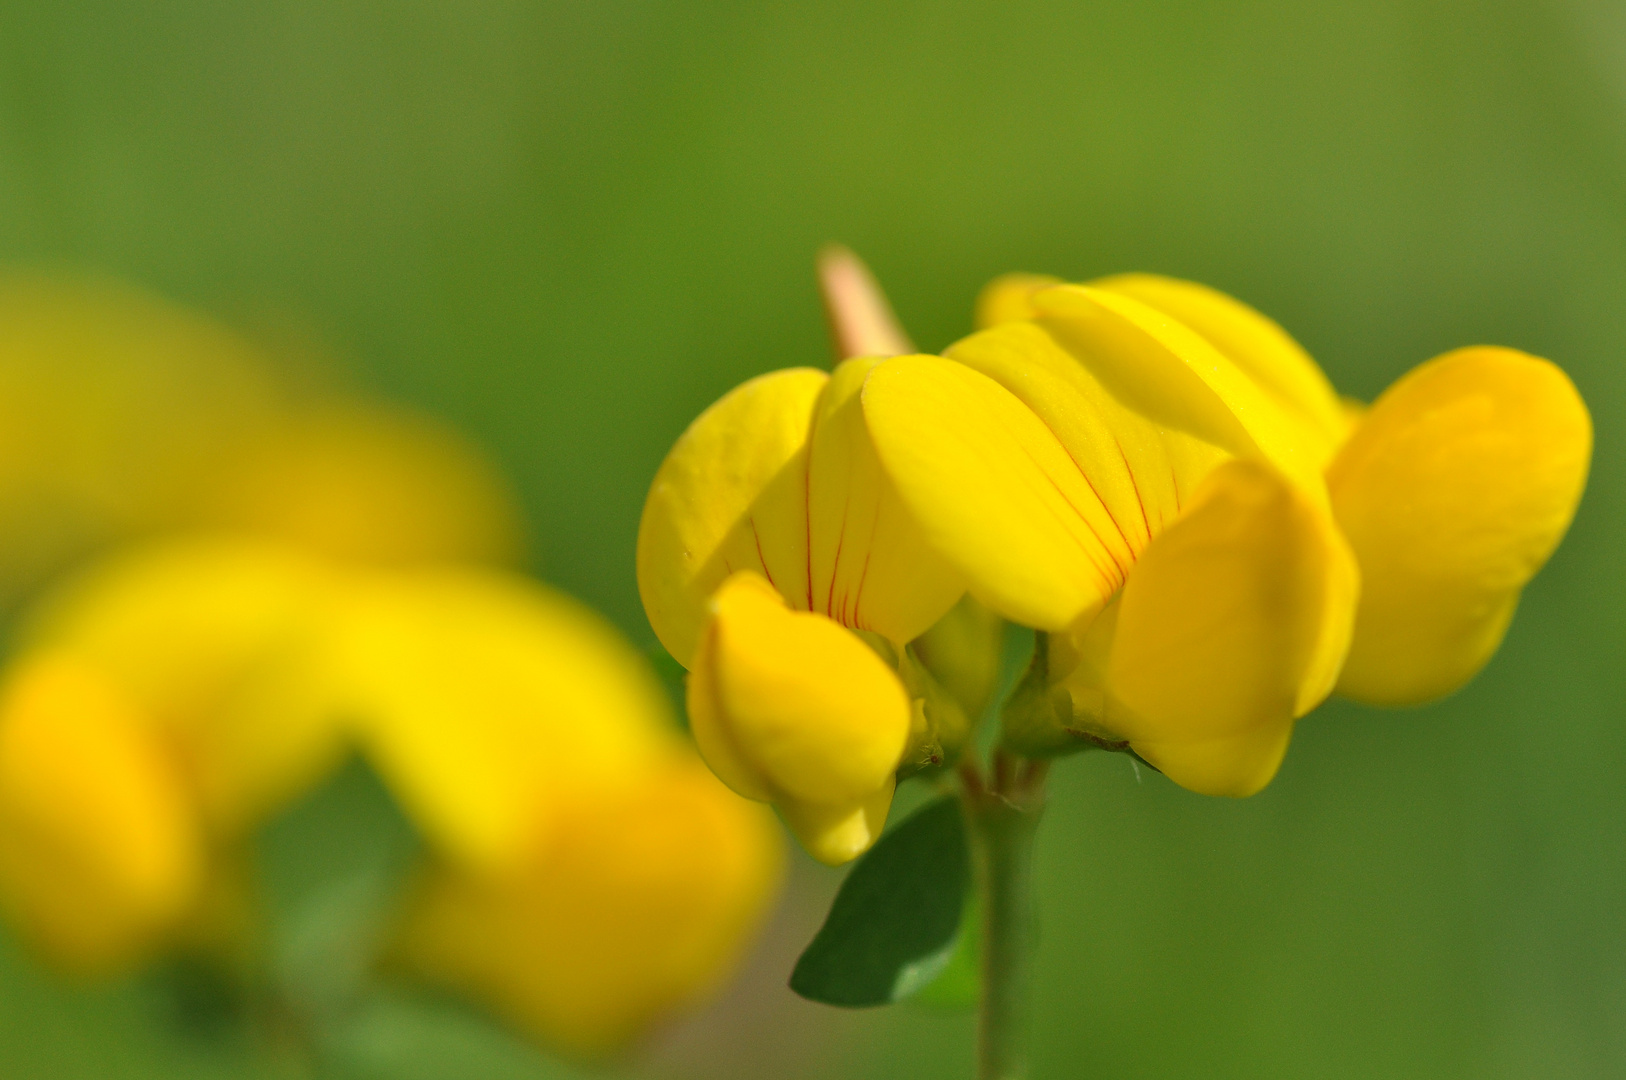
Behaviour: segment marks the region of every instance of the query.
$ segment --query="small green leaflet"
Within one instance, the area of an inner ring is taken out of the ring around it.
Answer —
[[[789,981],[791,989],[808,1000],[845,1007],[865,1007],[897,1002],[924,988],[946,969],[956,950],[971,875],[970,856],[964,820],[958,799],[948,796],[927,804],[886,835],[854,867],[838,893],[822,928],[799,960]]]

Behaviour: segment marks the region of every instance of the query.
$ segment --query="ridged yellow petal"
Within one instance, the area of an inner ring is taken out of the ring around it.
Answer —
[[[1275,470],[1257,461],[1235,460],[1211,473],[1188,512],[1149,546],[1122,592],[1107,669],[1109,693],[1121,709],[1108,705],[1109,722],[1143,756],[1182,785],[1205,794],[1248,796],[1267,784],[1277,769],[1294,720],[1319,703],[1330,691],[1346,649],[1358,590],[1354,561],[1326,512]]]
[[[1119,586],[1128,570],[1127,546],[1111,515],[1056,435],[1010,391],[969,366],[939,357],[913,356],[890,359],[871,370],[863,394],[864,414],[878,456],[929,545],[956,565],[979,600],[1012,621],[1045,629],[1065,629],[1084,612],[1103,603]]]
[[[1588,411],[1566,374],[1547,361],[1505,348],[1477,347],[1449,353],[1414,369],[1378,398],[1328,471],[1328,482],[1337,518],[1360,562],[1363,588],[1353,644],[1339,684],[1340,692],[1373,703],[1409,705],[1455,691],[1484,665],[1501,641],[1523,585],[1539,570],[1565,533],[1581,495],[1589,467],[1592,433]]]
[[[973,335],[951,346],[945,355],[994,379],[1023,402],[1055,434],[1107,514],[1091,520],[1116,561],[1127,565],[1166,524],[1176,518],[1202,478],[1228,454],[1185,433],[1165,429],[1125,407],[1105,389],[1095,375],[1037,325],[1019,321]]]
[[[807,609],[824,613],[843,626],[875,632],[900,645],[918,636],[945,614],[966,590],[960,575],[930,548],[879,463],[865,421],[860,396],[867,375],[881,360],[866,358],[846,361],[837,367],[818,402],[808,457],[808,499],[810,588]]]
[[[1275,322],[1230,296],[1197,283],[1148,274],[1124,274],[1091,282],[1093,287],[1131,297],[1183,323],[1204,337],[1266,392],[1301,429],[1301,434],[1313,443],[1321,461],[1328,461],[1348,430],[1343,408],[1329,380],[1305,350]]]
[[[93,669],[72,658],[43,651],[14,662],[0,699],[0,900],[34,944],[56,963],[82,974],[108,974],[137,960],[172,934],[197,897],[202,878],[204,843],[180,776],[150,724],[135,705]]]
[[[1093,373],[1115,398],[1156,424],[1182,431],[1239,456],[1262,455],[1308,491],[1320,491],[1323,458],[1303,434],[1303,429],[1253,379],[1197,331],[1153,307],[1119,292],[1067,284],[1044,291],[1033,297],[1041,326]]]
[[[695,419],[665,459],[647,497],[638,537],[637,576],[645,610],[661,643],[685,667],[691,666],[711,594],[730,573],[749,568],[765,575],[793,602],[809,596],[807,545],[807,449],[814,406],[829,376],[813,369],[794,369],[758,376],[730,392]]]
[[[729,793],[692,757],[675,762],[631,792],[580,798],[563,811],[561,826],[512,873],[492,877],[440,866],[410,901],[397,953],[415,973],[471,994],[555,1050],[583,1058],[610,1053],[657,1021],[711,993],[735,966],[767,912],[782,874],[782,846],[770,813]]]

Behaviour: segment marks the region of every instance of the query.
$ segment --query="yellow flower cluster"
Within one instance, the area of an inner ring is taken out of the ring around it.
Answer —
[[[979,331],[936,356],[913,354],[859,264],[838,258],[826,266],[826,289],[846,359],[830,374],[803,368],[765,374],[732,391],[694,421],[662,464],[646,503],[639,544],[640,591],[656,634],[688,669],[692,726],[706,761],[738,793],[775,804],[812,854],[831,863],[855,857],[878,837],[898,775],[933,724],[934,684],[918,674],[922,637],[967,595],[1002,618],[1043,632],[1032,672],[1006,713],[1006,746],[1034,757],[1091,744],[1131,749],[1185,787],[1208,794],[1252,795],[1276,774],[1295,722],[1336,689],[1365,702],[1409,705],[1451,692],[1473,675],[1500,644],[1521,590],[1560,542],[1582,493],[1592,448],[1589,415],[1568,377],[1547,361],[1495,346],[1458,350],[1415,368],[1366,409],[1339,399],[1316,364],[1278,325],[1234,299],[1194,283],[1136,274],[1076,285],[1024,274],[996,280],[978,301]]]
[[[491,468],[452,434],[421,417],[330,401],[290,402],[249,347],[194,316],[125,290],[11,282],[1,290],[0,367],[0,429],[0,518],[33,548],[0,547],[6,587],[13,596],[89,550],[108,552],[55,578],[26,609],[0,680],[0,905],[38,949],[66,969],[88,975],[117,971],[170,948],[239,950],[252,940],[254,912],[246,855],[256,831],[359,752],[424,839],[427,853],[389,948],[393,965],[466,991],[557,1048],[586,1055],[608,1050],[711,987],[727,972],[774,896],[782,857],[770,818],[717,783],[676,731],[665,694],[645,661],[600,617],[554,590],[491,565],[518,552],[518,518]]]

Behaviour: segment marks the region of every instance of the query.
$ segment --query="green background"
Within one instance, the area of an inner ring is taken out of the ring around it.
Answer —
[[[749,374],[827,358],[810,263],[817,245],[838,238],[869,257],[920,344],[936,349],[966,331],[974,292],[992,274],[1018,268],[1078,277],[1142,268],[1201,279],[1245,298],[1293,330],[1345,391],[1369,398],[1407,367],[1455,345],[1495,341],[1554,357],[1579,383],[1598,424],[1593,479],[1571,536],[1528,594],[1502,653],[1468,689],[1434,708],[1392,714],[1334,702],[1304,722],[1277,783],[1248,802],[1201,799],[1114,758],[1063,763],[1039,853],[1042,914],[1036,1077],[1592,1078],[1626,1076],[1626,749],[1622,652],[1626,283],[1626,11],[1614,0],[1304,0],[745,3],[312,0],[5,3],[0,4],[0,259],[93,265],[257,328],[330,340],[369,384],[445,414],[485,440],[520,483],[536,526],[538,569],[649,641],[633,585],[632,546],[645,485],[666,448],[698,409]],[[911,1007],[851,1014],[800,1003],[781,987],[839,875],[803,864],[762,952],[719,1006],[659,1038],[623,1071],[657,1077],[969,1077],[970,1019]],[[171,1035],[148,982],[85,995],[58,987],[0,945],[0,1075],[9,1079],[256,1076],[227,1048]],[[373,1025],[378,1076],[533,1078],[556,1070],[454,1013],[414,1018],[406,1004]]]

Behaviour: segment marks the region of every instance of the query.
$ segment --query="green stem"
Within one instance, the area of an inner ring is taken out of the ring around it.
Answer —
[[[1022,1080],[1027,1074],[1028,1005],[1033,931],[1032,863],[1033,843],[1043,806],[1043,769],[1029,766],[1020,774],[1008,758],[997,763],[993,787],[967,792],[982,908],[982,979],[979,1027],[979,1080]]]

